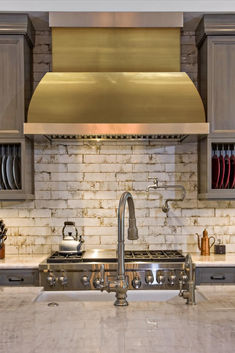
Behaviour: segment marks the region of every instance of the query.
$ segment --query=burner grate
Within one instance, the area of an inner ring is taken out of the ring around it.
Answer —
[[[126,261],[140,261],[159,262],[180,262],[185,260],[185,258],[180,251],[176,250],[151,250],[149,251],[125,251],[125,257]]]
[[[82,262],[82,260],[84,252],[80,252],[75,254],[76,253],[66,254],[62,254],[58,252],[56,252],[50,256],[47,260],[47,263],[71,263]]]
[[[145,251],[129,250],[125,252],[125,261],[128,262],[184,262],[185,258],[180,251],[174,250],[155,250]],[[47,263],[69,263],[92,262],[115,262],[118,260],[115,258],[96,258],[98,259],[92,258],[91,259],[85,258],[84,260],[83,256],[85,252],[81,252],[76,254],[61,254],[58,252],[56,252],[47,259]]]

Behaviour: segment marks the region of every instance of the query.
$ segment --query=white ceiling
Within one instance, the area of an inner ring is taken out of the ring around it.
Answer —
[[[164,11],[193,12],[195,11],[200,12],[226,12],[235,11],[235,0],[222,0],[218,1],[210,0],[186,0],[182,1],[178,0],[166,0],[162,1],[152,0],[66,0],[11,0],[0,0],[0,11],[75,11],[120,11]]]

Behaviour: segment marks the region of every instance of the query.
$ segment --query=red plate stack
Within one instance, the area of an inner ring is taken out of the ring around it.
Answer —
[[[212,189],[231,189],[235,188],[235,153],[233,144],[212,144]]]

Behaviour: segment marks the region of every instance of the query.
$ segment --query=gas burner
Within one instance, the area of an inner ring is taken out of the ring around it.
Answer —
[[[47,263],[72,263],[81,262],[84,252],[79,252],[75,254],[73,253],[69,254],[68,252],[67,254],[65,253],[63,254],[58,252],[55,252],[47,259]]]
[[[135,261],[162,262],[166,261],[169,262],[181,262],[185,260],[185,258],[180,251],[176,250],[152,250],[148,251],[125,251],[125,259],[127,262],[131,261]]]

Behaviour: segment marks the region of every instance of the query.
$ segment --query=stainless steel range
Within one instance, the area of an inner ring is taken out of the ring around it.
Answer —
[[[55,253],[39,266],[40,285],[47,290],[97,290],[117,293],[114,305],[119,306],[124,306],[128,305],[127,298],[127,291],[134,289],[180,289],[180,295],[186,299],[188,304],[195,304],[195,290],[194,269],[190,255],[184,256],[179,252],[175,250],[158,251],[124,251],[125,247],[125,239],[124,234],[125,226],[124,221],[125,217],[125,207],[128,203],[129,215],[128,240],[134,240],[138,239],[138,230],[136,224],[134,201],[132,195],[128,192],[124,192],[121,196],[118,209],[118,233],[117,252],[112,250],[95,250],[78,253],[78,251],[61,252]],[[66,240],[63,235],[64,242],[72,239]]]
[[[47,290],[94,290],[99,288],[101,277],[104,276],[107,281],[113,281],[117,275],[117,255],[115,250],[95,250],[97,249],[75,254],[62,255],[57,252],[41,263],[39,267],[40,275],[40,285]],[[125,272],[128,279],[128,290],[139,289],[148,289],[152,290],[161,289],[180,289],[180,280],[184,288],[188,280],[187,270],[185,270],[185,258],[180,251],[174,250],[156,250],[154,251],[125,251]]]

